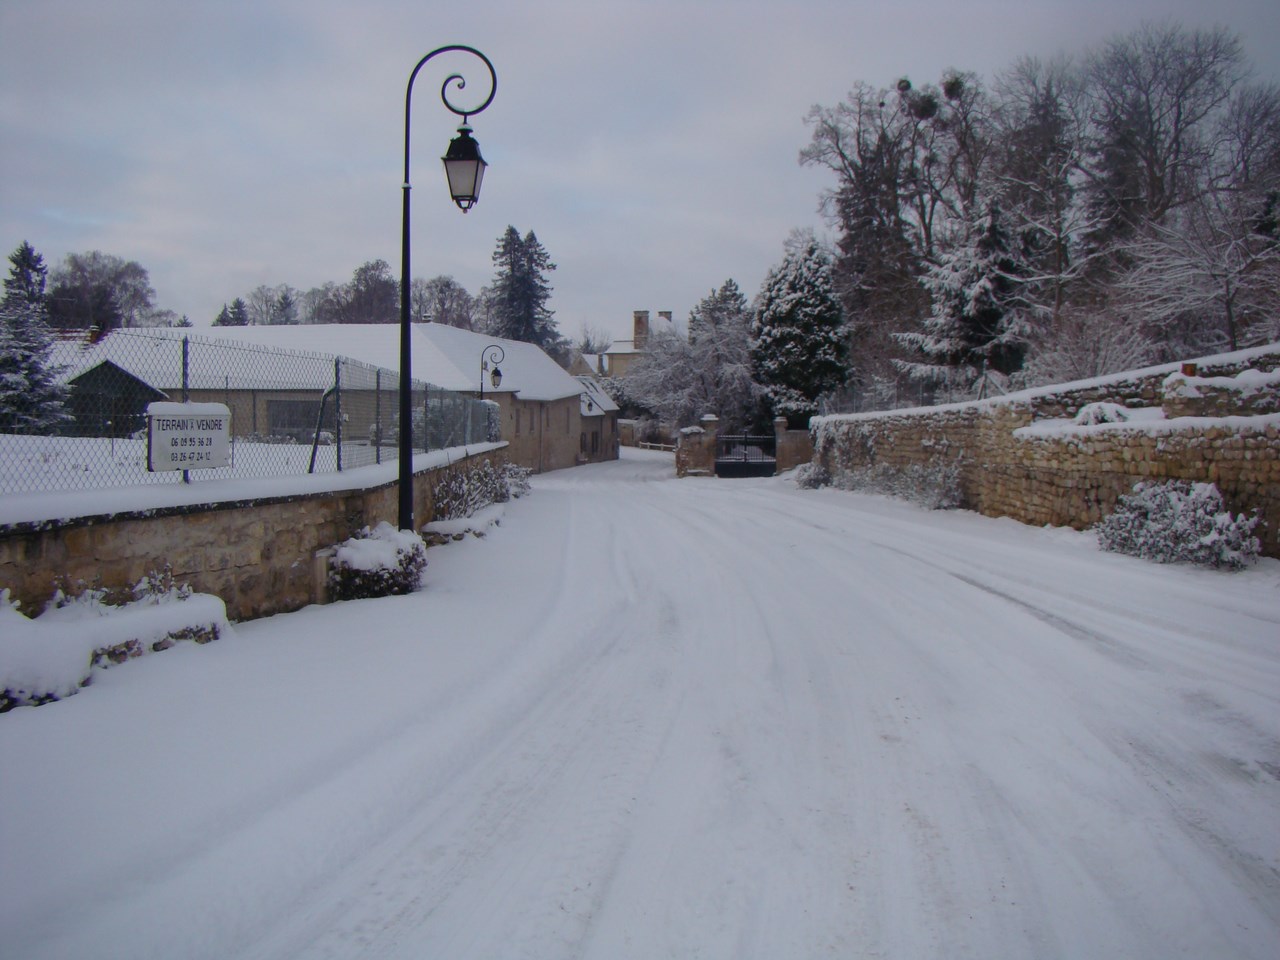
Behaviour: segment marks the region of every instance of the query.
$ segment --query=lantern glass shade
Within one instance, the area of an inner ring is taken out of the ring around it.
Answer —
[[[443,161],[452,199],[465,214],[478,200],[486,163],[481,156],[478,143],[471,135],[471,128],[465,124],[459,128],[459,135],[451,141]]]
[[[495,365],[491,373],[490,378],[493,388],[497,389],[501,384],[503,377],[502,373],[499,367]]]

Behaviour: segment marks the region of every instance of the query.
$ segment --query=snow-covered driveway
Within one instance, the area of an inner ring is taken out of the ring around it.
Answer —
[[[333,605],[239,626],[235,636],[204,648],[184,647],[107,672],[79,697],[0,718],[0,954],[17,958],[811,958],[1275,958],[1280,940],[1280,564],[1269,560],[1240,575],[1164,567],[1098,552],[1088,536],[831,491],[801,492],[787,481],[674,480],[668,457],[628,453],[622,462],[544,475],[489,536],[432,551],[427,590],[411,597]]]

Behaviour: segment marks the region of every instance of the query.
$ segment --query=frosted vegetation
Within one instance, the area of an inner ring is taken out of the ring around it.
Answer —
[[[1225,506],[1220,492],[1213,483],[1168,482],[1139,482],[1130,494],[1121,497],[1113,513],[1096,526],[1099,545],[1104,549],[1163,563],[1184,562],[1238,570],[1258,559],[1260,543],[1253,533],[1258,517],[1232,514]]]

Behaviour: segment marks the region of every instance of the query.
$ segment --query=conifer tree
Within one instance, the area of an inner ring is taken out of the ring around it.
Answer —
[[[491,332],[497,336],[532,343],[553,354],[562,352],[564,341],[558,332],[552,311],[547,306],[552,289],[545,275],[557,268],[531,229],[522,239],[514,226],[509,226],[497,243],[492,259],[497,269],[490,291],[492,299]]]
[[[830,258],[816,239],[811,237],[786,255],[782,264],[767,275],[757,300],[751,346],[756,375],[776,416],[786,416],[793,428],[806,428],[810,417],[818,411],[818,398],[843,384],[845,373],[845,341],[843,333],[843,312],[832,285]]]
[[[10,257],[11,269],[4,285],[5,293],[0,306],[0,432],[32,434],[51,433],[70,418],[65,411],[67,388],[57,381],[58,370],[52,363],[53,336],[48,326],[45,293],[46,272],[41,257],[25,240]]]
[[[42,255],[36,252],[29,242],[24,240],[9,257],[11,263],[10,274],[4,281],[4,301],[9,304],[20,302],[31,304],[44,304],[46,295],[47,271]]]
[[[1024,271],[1015,253],[998,207],[991,203],[982,219],[973,225],[967,237],[942,256],[923,279],[932,297],[932,312],[920,331],[896,335],[901,342],[924,356],[920,361],[897,361],[897,366],[912,378],[938,386],[963,390],[973,385],[986,371],[1007,375],[1021,368],[1028,328],[1018,307],[1019,277]]]
[[[246,304],[242,298],[237,297],[229,307],[225,304],[213,322],[213,326],[245,326],[249,325],[248,309]]]

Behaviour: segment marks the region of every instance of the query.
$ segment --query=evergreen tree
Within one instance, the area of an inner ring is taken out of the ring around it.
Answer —
[[[514,226],[509,226],[497,243],[492,259],[497,269],[491,289],[492,333],[498,336],[535,344],[553,355],[564,352],[565,342],[558,332],[552,311],[547,306],[552,289],[545,275],[557,268],[531,229],[522,239]]]
[[[65,411],[67,387],[57,382],[58,369],[51,362],[53,337],[48,325],[44,290],[46,273],[42,258],[25,240],[10,257],[10,274],[5,281],[5,294],[0,306],[0,433],[42,434],[51,432],[69,419]]]
[[[249,325],[248,307],[242,298],[235,298],[229,307],[225,304],[213,322],[213,326],[245,326]]]
[[[932,312],[920,332],[897,334],[899,340],[925,356],[921,361],[898,361],[899,368],[918,381],[965,390],[988,370],[1007,375],[1021,368],[1027,329],[1017,308],[1020,267],[998,208],[994,203],[965,240],[943,255],[925,276],[925,283],[932,296]]]
[[[845,377],[845,346],[842,309],[832,286],[830,259],[818,241],[812,237],[787,254],[782,264],[767,275],[757,300],[751,348],[756,374],[775,415],[786,416],[793,428],[807,427],[809,418],[818,411],[818,397],[841,386]]]
[[[46,295],[47,271],[43,258],[27,241],[23,241],[9,257],[11,265],[10,274],[4,281],[4,302],[10,305],[21,303],[36,305],[44,305]]]

